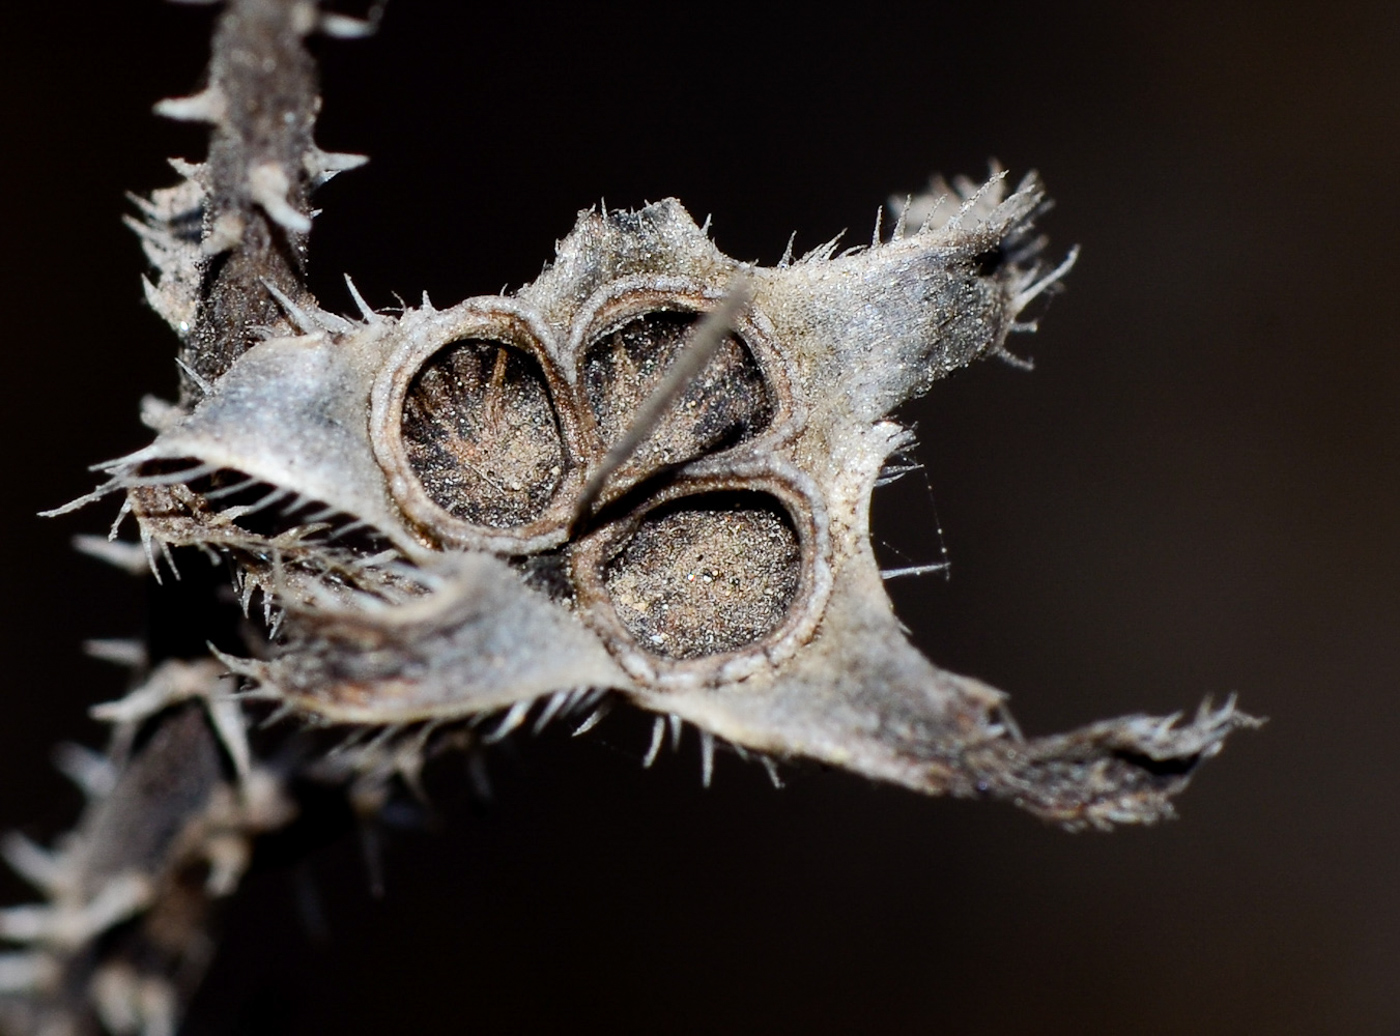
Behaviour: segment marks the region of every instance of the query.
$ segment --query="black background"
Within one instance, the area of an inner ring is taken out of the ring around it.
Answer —
[[[457,763],[436,772],[442,831],[390,836],[385,898],[370,898],[354,838],[334,840],[309,862],[331,937],[317,945],[298,920],[292,872],[274,867],[252,880],[189,1024],[190,1033],[548,1032],[1389,1033],[1400,1031],[1400,834],[1396,708],[1400,687],[1400,345],[1395,328],[1400,11],[1394,4],[849,5],[848,11],[494,7],[394,0],[376,40],[316,45],[324,60],[323,145],[373,156],[318,195],[313,284],[328,308],[349,310],[342,270],[380,307],[427,289],[439,305],[531,280],[582,207],[679,196],[736,257],[774,263],[793,229],[801,251],[845,229],[860,243],[887,194],[919,189],[932,169],[981,175],[989,158],[1042,172],[1059,206],[1046,222],[1057,252],[1078,241],[1084,256],[1036,337],[1013,343],[1037,361],[1033,375],[991,361],[955,376],[901,415],[918,426],[933,495],[876,496],[876,533],[924,561],[939,557],[934,504],[953,563],[952,575],[890,584],[902,617],[934,660],[1008,689],[1023,727],[1039,733],[1134,710],[1171,711],[1232,690],[1270,725],[1235,738],[1180,802],[1183,819],[1154,829],[1071,837],[1005,807],[930,799],[815,768],[799,768],[774,792],[758,768],[721,754],[713,789],[701,790],[695,740],[643,773],[647,721],[622,715],[586,738],[522,737],[493,757],[494,804],[472,806]],[[79,655],[82,638],[140,633],[152,608],[147,587],[68,552],[70,535],[105,529],[112,505],[51,522],[32,516],[89,488],[84,466],[144,444],[135,406],[142,392],[174,393],[173,338],[141,303],[139,245],[119,224],[124,192],[173,183],[162,157],[203,154],[200,133],[149,116],[154,100],[191,90],[205,61],[210,10],[146,2],[6,5],[0,15],[0,343],[4,458],[0,822],[46,838],[72,821],[79,800],[46,763],[54,741],[100,739],[84,708],[121,692],[122,675]]]

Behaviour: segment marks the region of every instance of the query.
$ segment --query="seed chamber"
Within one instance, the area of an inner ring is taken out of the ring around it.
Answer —
[[[619,621],[643,649],[667,658],[695,659],[740,649],[764,639],[781,626],[798,594],[802,570],[802,546],[786,510],[775,498],[759,492],[731,492],[698,495],[668,502],[647,512],[603,568],[603,582]]]
[[[554,361],[548,331],[536,318],[503,299],[474,300],[442,315],[439,324],[409,334],[384,363],[371,394],[371,441],[391,494],[402,511],[430,546],[487,550],[502,555],[522,555],[556,547],[568,538],[569,506],[583,474],[579,461],[576,407]]]
[[[429,497],[452,516],[471,523],[505,529],[540,518],[562,483],[566,464],[566,450],[543,371],[533,357],[509,344],[476,339],[450,343],[428,359],[414,376],[404,399],[401,432],[410,466]]]
[[[764,376],[750,349],[737,334],[729,333],[702,372],[682,391],[675,403],[631,460],[629,467],[642,472],[679,464],[751,439],[772,424],[776,406]],[[659,386],[701,317],[697,312],[663,310],[633,315],[596,338],[584,352],[581,379],[589,410],[602,443],[611,446],[625,434],[635,414]]]

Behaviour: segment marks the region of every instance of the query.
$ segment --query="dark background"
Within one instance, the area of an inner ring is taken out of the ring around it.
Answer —
[[[1400,691],[1400,347],[1395,329],[1400,20],[1394,3],[849,6],[847,14],[682,7],[551,11],[394,0],[374,41],[316,44],[325,61],[324,147],[370,153],[373,163],[323,189],[313,243],[314,285],[328,308],[349,310],[342,270],[380,307],[427,289],[439,305],[531,280],[582,207],[679,196],[733,256],[774,263],[793,229],[801,251],[845,228],[860,243],[887,194],[919,189],[932,169],[981,175],[988,157],[1041,171],[1060,205],[1046,222],[1057,252],[1078,241],[1084,256],[1036,337],[1012,343],[1037,361],[1033,375],[991,361],[955,376],[902,414],[918,425],[933,495],[876,496],[876,533],[922,561],[938,559],[937,505],[953,575],[890,584],[901,615],[932,659],[1010,690],[1022,726],[1038,734],[1126,711],[1173,711],[1234,690],[1269,726],[1234,738],[1180,802],[1182,819],[1153,829],[1070,836],[1003,806],[928,799],[820,768],[789,768],[781,793],[754,767],[722,753],[712,790],[701,790],[695,740],[643,773],[647,721],[620,715],[586,738],[522,737],[493,756],[494,803],[472,805],[460,764],[436,772],[441,832],[390,835],[385,898],[373,901],[351,836],[318,850],[303,873],[321,893],[329,939],[317,945],[298,920],[293,872],[274,868],[252,880],[189,1025],[190,1033],[560,1032],[1400,1033],[1400,773],[1395,702]],[[141,303],[137,240],[119,225],[124,193],[173,183],[162,157],[203,154],[200,133],[149,116],[153,101],[194,87],[206,56],[210,10],[146,2],[5,5],[0,15],[0,285],[4,442],[0,823],[47,838],[72,821],[79,800],[46,763],[54,741],[100,739],[84,708],[122,692],[122,674],[79,655],[82,638],[139,633],[152,606],[145,586],[68,552],[73,533],[106,529],[114,504],[48,522],[33,516],[88,489],[86,465],[140,446],[139,395],[174,393],[173,338]],[[26,894],[6,876],[4,900]]]

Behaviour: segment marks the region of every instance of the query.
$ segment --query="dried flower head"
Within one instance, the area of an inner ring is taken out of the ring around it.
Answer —
[[[725,257],[674,199],[634,211],[585,211],[542,276],[515,294],[345,318],[266,286],[297,333],[268,337],[242,353],[188,410],[166,410],[154,444],[108,466],[108,490],[124,489],[148,544],[213,548],[236,559],[245,595],[258,588],[284,617],[267,660],[229,663],[267,697],[311,718],[382,726],[455,719],[506,709],[508,727],[597,688],[766,757],[810,757],[929,792],[1000,796],[1071,827],[1153,820],[1167,812],[1169,797],[1240,719],[1231,706],[1203,710],[1185,728],[1138,716],[1064,737],[1024,742],[1005,721],[1002,692],[935,668],[909,644],[892,612],[869,542],[869,497],[891,454],[911,447],[911,435],[887,415],[940,377],[984,355],[1004,356],[1023,309],[1068,272],[1075,254],[1047,271],[1033,224],[1046,199],[1033,174],[1011,192],[1001,171],[981,186],[937,184],[902,212],[889,238],[836,255],[834,244],[766,269]],[[164,267],[156,293],[174,295],[186,281],[181,260]]]

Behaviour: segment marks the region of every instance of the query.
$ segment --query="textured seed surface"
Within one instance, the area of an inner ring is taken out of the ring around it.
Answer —
[[[430,497],[455,517],[478,524],[504,528],[535,519],[548,504],[563,478],[565,455],[560,431],[542,371],[535,360],[519,349],[489,341],[471,340],[451,344],[432,356],[413,379],[404,404],[402,430],[410,463]]]
[[[802,561],[798,541],[781,507],[771,498],[755,493],[695,497],[655,509],[642,520],[635,534],[609,563],[603,577],[621,621],[643,647],[666,657],[690,659],[738,649],[762,639],[781,624],[798,591]]]
[[[739,338],[729,335],[704,370],[686,390],[631,463],[634,469],[649,470],[690,460],[704,452],[727,447],[760,433],[772,420],[775,405],[755,359]],[[604,442],[611,445],[624,434],[636,412],[662,380],[699,317],[692,313],[661,311],[637,316],[593,343],[585,353],[583,378],[588,401]]]

